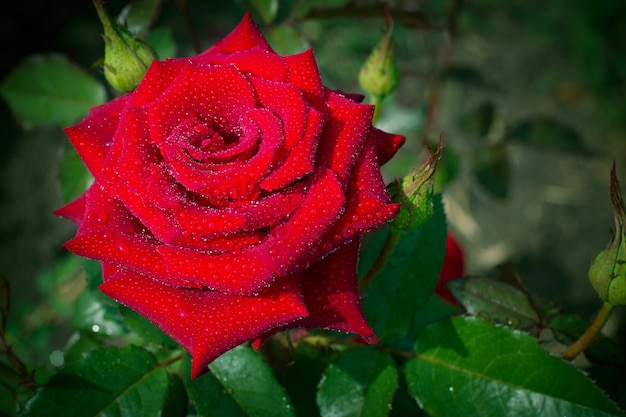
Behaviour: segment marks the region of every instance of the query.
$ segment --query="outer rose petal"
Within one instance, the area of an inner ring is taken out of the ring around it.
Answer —
[[[192,377],[195,378],[207,371],[207,365],[224,352],[244,342],[255,338],[275,327],[287,324],[308,314],[301,297],[298,276],[292,276],[252,297],[222,294],[217,292],[193,289],[182,289],[164,285],[154,280],[122,268],[99,286],[102,292],[143,315],[157,325],[192,354]]]
[[[65,129],[64,130],[79,155],[89,170],[94,176],[98,174],[103,164],[108,152],[108,148],[118,127],[120,113],[128,101],[129,96],[125,95],[104,104],[91,109],[87,117],[76,125]]]
[[[255,340],[252,345],[258,349],[261,343],[270,336],[280,331],[298,328],[323,328],[331,330],[358,334],[366,343],[371,344],[377,343],[379,338],[369,326],[363,315],[360,298],[357,286],[357,276],[356,265],[358,254],[359,242],[356,241],[335,252],[302,274],[302,291],[309,315],[280,328],[274,329]]]
[[[82,222],[85,210],[86,198],[86,193],[84,193],[71,202],[60,208],[55,210],[54,214],[58,216],[66,218],[78,225]]]
[[[258,47],[271,52],[271,48],[260,31],[251,19],[250,13],[246,12],[245,16],[239,24],[231,33],[204,52],[198,55],[199,58],[207,55],[219,53],[231,53]]]
[[[325,89],[322,83],[312,50],[310,49],[299,54],[284,57],[284,60],[289,67],[289,81],[302,91],[308,102],[312,104],[319,110],[326,110],[327,106],[325,99]]]
[[[340,95],[333,91],[328,91],[327,100],[331,110],[330,119],[325,127],[320,140],[317,157],[320,164],[334,171],[339,178],[340,182],[346,186],[352,168],[356,162],[370,133],[373,110],[373,106],[359,104]]]

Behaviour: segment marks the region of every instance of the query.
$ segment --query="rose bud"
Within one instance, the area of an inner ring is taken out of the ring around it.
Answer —
[[[79,224],[76,236],[65,244],[67,250],[102,262],[103,275],[102,292],[147,317],[191,353],[193,378],[207,371],[207,365],[224,352],[244,342],[255,341],[255,345],[277,331],[296,328],[322,328],[357,334],[368,344],[379,340],[363,316],[357,285],[356,266],[361,235],[393,219],[400,207],[390,200],[379,167],[390,159],[404,140],[402,136],[385,133],[372,126],[373,107],[323,86],[312,51],[285,57],[275,54],[248,15],[231,34],[198,56],[153,61],[136,90],[92,109],[83,121],[65,131],[95,180],[82,196],[56,212]]]
[[[398,84],[399,80],[399,74],[393,48],[392,39],[393,25],[389,24],[388,28],[383,37],[374,48],[360,70],[359,77],[359,83],[363,90],[372,95],[381,98],[386,96],[394,91]]]
[[[626,242],[625,237],[626,209],[622,198],[618,179],[615,170],[615,163],[611,171],[610,192],[610,196],[613,206],[616,232],[605,249],[599,253],[593,261],[589,271],[589,278],[592,285],[599,295],[602,300],[612,305],[621,305],[626,304]]]
[[[429,219],[433,213],[434,209],[432,199],[435,180],[435,173],[441,149],[441,140],[435,153],[429,149],[430,155],[428,160],[419,167],[414,169],[407,175],[390,186],[390,192],[394,201],[401,203],[400,211],[390,226],[397,230],[412,230],[417,228]]]
[[[125,28],[112,21],[104,9],[101,0],[93,0],[104,29],[103,37],[105,42],[104,67],[104,71],[105,77],[111,86],[119,91],[126,92],[132,91],[143,77],[152,61],[156,59],[156,55],[150,46],[138,39]]]
[[[452,293],[445,284],[448,282],[461,277],[465,274],[465,256],[462,249],[452,234],[448,232],[446,240],[446,251],[443,262],[438,281],[434,292],[440,297],[451,304],[458,305],[458,302]]]

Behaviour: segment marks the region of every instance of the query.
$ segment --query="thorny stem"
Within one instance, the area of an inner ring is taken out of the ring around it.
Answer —
[[[196,53],[200,53],[202,50],[198,36],[192,21],[191,17],[187,3],[187,0],[174,0],[184,20],[187,31],[192,43],[194,49]]]
[[[562,353],[563,359],[570,361],[574,359],[583,351],[588,347],[603,327],[612,312],[614,308],[614,305],[605,302],[600,309],[594,320],[584,333],[569,347]]]
[[[382,248],[377,258],[374,263],[359,283],[359,288],[360,292],[363,292],[380,271],[392,253],[400,238],[400,233],[393,230],[391,230],[387,236]]]

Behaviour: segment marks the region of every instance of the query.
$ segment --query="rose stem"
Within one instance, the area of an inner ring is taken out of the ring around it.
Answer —
[[[382,248],[377,258],[371,268],[367,272],[363,278],[359,283],[359,288],[360,292],[363,292],[380,271],[392,253],[400,237],[400,232],[398,232],[391,230],[387,236]]]
[[[194,49],[196,53],[200,53],[202,50],[197,33],[195,29],[188,9],[186,0],[174,0],[180,12],[184,19],[186,28],[191,40]]]
[[[594,339],[599,332],[603,327],[615,307],[611,304],[605,302],[600,309],[594,320],[584,333],[570,346],[562,353],[563,359],[570,361],[577,357],[580,353],[586,349]]]

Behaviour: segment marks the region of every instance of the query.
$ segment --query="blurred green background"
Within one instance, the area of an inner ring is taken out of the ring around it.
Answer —
[[[451,175],[443,190],[450,227],[466,250],[469,274],[491,273],[498,264],[510,260],[533,293],[556,300],[564,309],[591,315],[600,303],[586,279],[589,262],[608,242],[613,224],[608,188],[610,167],[615,158],[618,174],[626,184],[626,24],[626,1],[509,1],[386,1],[396,18],[394,40],[401,78],[397,92],[384,102],[378,127],[407,135],[407,145],[384,172],[388,180],[402,175],[425,158],[423,142],[431,142],[443,134],[445,152],[441,173]],[[44,358],[67,342],[67,316],[84,283],[76,273],[76,259],[67,255],[60,247],[74,233],[74,225],[51,214],[62,202],[58,184],[59,160],[67,141],[59,126],[23,129],[0,100],[0,272],[13,286],[11,326],[17,348],[34,359]],[[349,92],[361,92],[357,80],[358,70],[386,28],[383,16],[367,17],[366,11],[378,6],[376,1],[281,1],[275,25],[260,25],[277,51],[287,53],[313,46],[326,86]],[[100,25],[92,2],[53,2],[36,0],[3,4],[0,14],[0,81],[28,55],[53,52],[64,54],[104,83],[98,61],[104,52]],[[187,1],[189,10],[203,49],[228,33],[244,15],[245,1]],[[194,55],[182,15],[173,0],[165,0],[153,28],[171,28],[177,56]],[[281,25],[292,7],[308,3],[329,6],[309,18],[294,22],[289,32]],[[423,30],[406,24],[421,11],[437,29]],[[107,4],[113,15],[121,10],[126,2],[115,0]],[[606,330],[616,332],[623,323],[618,314]],[[444,30],[453,21],[455,36]],[[329,7],[349,3],[347,10]]]

